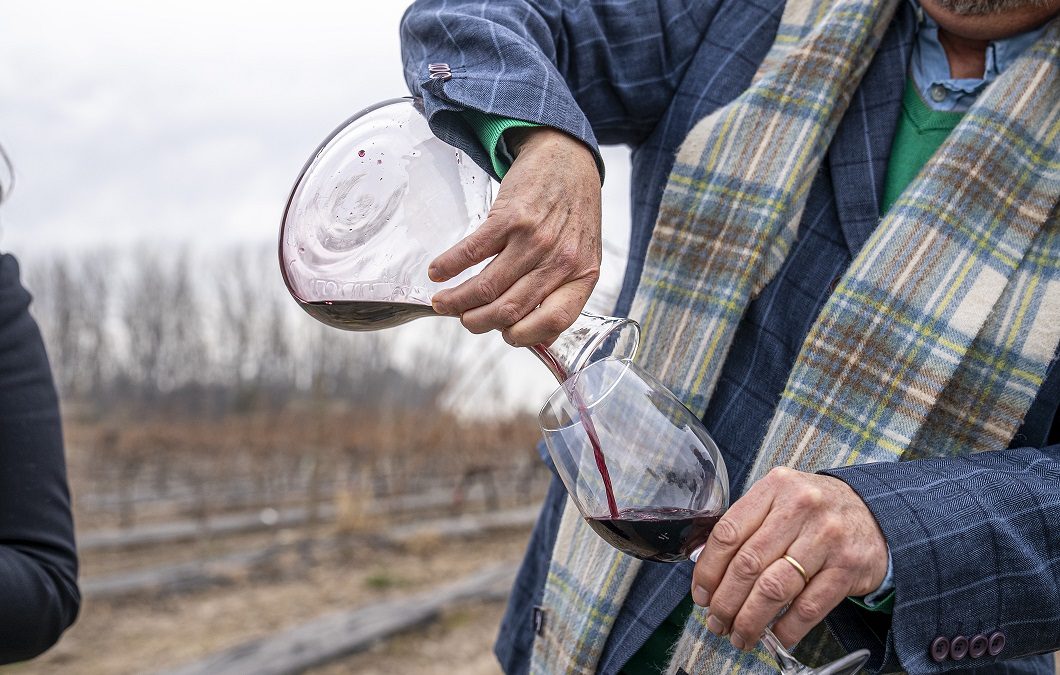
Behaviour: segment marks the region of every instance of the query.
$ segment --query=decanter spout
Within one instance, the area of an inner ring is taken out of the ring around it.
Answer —
[[[640,340],[640,325],[631,319],[605,316],[582,312],[574,323],[550,345],[539,344],[530,348],[561,384],[589,364],[611,356],[630,359],[635,356]]]

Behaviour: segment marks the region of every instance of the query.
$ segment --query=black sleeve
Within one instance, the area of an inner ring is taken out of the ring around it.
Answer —
[[[77,584],[77,561],[57,397],[40,333],[29,312],[30,296],[20,283],[18,263],[11,255],[0,255],[0,664],[29,659],[51,647],[77,616],[80,600]]]

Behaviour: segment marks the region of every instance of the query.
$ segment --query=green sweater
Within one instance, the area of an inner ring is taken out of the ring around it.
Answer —
[[[883,200],[881,204],[881,215],[885,214],[962,119],[964,113],[956,112],[935,111],[924,102],[911,78],[907,83],[902,102],[902,112],[894,137],[885,180]]]
[[[881,215],[886,213],[960,121],[964,113],[933,111],[922,99],[910,77],[903,96],[902,111],[893,140],[884,187]],[[623,668],[624,675],[655,675],[664,671],[668,664],[669,654],[682,632],[686,621],[693,608],[692,597],[688,594]],[[507,129],[518,127],[537,126],[528,122],[508,119],[477,112],[464,112],[465,119],[476,132],[483,145],[489,152],[498,175],[503,177],[511,161],[503,147],[502,136]],[[871,610],[890,612],[893,605],[893,594]],[[850,599],[865,608],[871,609],[856,599]]]

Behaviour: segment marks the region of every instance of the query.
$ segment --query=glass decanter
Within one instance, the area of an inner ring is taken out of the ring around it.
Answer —
[[[488,260],[443,283],[431,281],[427,275],[429,262],[477,229],[487,217],[493,195],[489,176],[462,152],[438,139],[431,130],[419,100],[410,98],[386,100],[351,117],[325,139],[303,168],[289,198],[283,218],[279,246],[280,267],[289,292],[307,313],[328,325],[347,330],[361,331],[385,329],[422,317],[437,316],[430,303],[435,292],[458,285],[480,272]],[[550,345],[530,347],[560,382],[593,361],[611,355],[633,357],[639,342],[639,327],[633,320],[582,313],[573,325]]]

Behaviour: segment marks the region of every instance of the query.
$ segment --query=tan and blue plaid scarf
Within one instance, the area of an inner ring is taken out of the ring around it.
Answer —
[[[856,463],[966,454],[1006,447],[1040,388],[1060,338],[1060,20],[1055,20],[1041,39],[987,89],[885,218],[850,266],[806,337],[747,484],[782,464],[805,471]],[[640,360],[698,414],[704,413],[736,328],[750,301],[776,275],[794,239],[810,186],[848,104],[890,21],[898,0],[789,0],[774,46],[749,90],[696,125],[683,143],[668,182],[631,315],[641,321],[644,331]],[[639,561],[614,551],[590,529],[568,501],[553,552],[543,603],[550,617],[534,646],[532,673],[593,673],[612,625],[639,568]],[[668,667],[693,673],[776,672],[763,651],[743,654],[705,630],[706,610],[694,610]],[[829,645],[823,630],[803,642],[812,658],[822,658]]]

